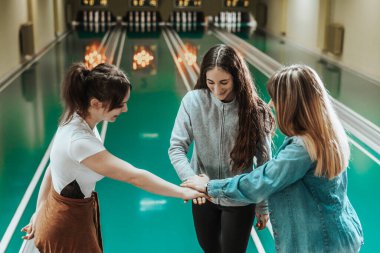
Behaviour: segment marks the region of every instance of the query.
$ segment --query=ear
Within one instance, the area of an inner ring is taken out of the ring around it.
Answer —
[[[90,100],[90,106],[96,109],[100,109],[103,108],[103,103],[98,100],[99,99],[93,98]]]

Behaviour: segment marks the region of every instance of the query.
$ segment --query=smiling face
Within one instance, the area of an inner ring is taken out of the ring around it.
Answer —
[[[110,122],[114,122],[120,114],[128,111],[127,103],[130,97],[130,92],[128,92],[124,98],[122,102],[119,107],[113,109],[109,111],[108,112],[108,108],[104,108],[103,116],[103,120],[106,121]]]
[[[231,74],[221,69],[216,67],[206,72],[206,80],[207,86],[214,96],[223,102],[229,102],[233,100],[235,95],[233,89],[234,85],[233,83],[233,79]]]

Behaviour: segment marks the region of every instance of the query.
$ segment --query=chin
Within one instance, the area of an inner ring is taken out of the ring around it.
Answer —
[[[217,99],[221,100],[225,99],[225,96],[214,95]]]

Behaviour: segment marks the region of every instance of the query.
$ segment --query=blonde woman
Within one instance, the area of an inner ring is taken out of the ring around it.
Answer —
[[[358,252],[363,244],[363,237],[362,228],[358,217],[347,196],[347,170],[350,154],[349,146],[345,132],[334,111],[330,100],[321,80],[315,71],[306,65],[294,65],[284,68],[270,78],[267,88],[272,100],[272,104],[276,112],[279,128],[287,137],[275,157],[263,165],[249,173],[222,180],[210,180],[204,175],[202,182],[191,180],[186,181],[183,185],[205,192],[212,198],[224,197],[228,199],[233,199],[248,203],[256,203],[265,199],[269,200],[270,215],[273,226],[276,248],[276,252]]]

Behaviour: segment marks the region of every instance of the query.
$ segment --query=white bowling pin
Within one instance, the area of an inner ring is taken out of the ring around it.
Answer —
[[[157,19],[156,20],[157,16],[156,18],[156,12],[155,10],[152,14],[152,21],[155,23]]]
[[[93,12],[91,11],[89,11],[89,22],[93,22]]]

